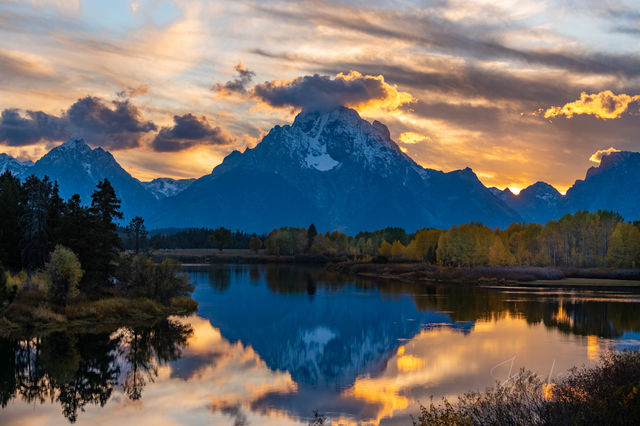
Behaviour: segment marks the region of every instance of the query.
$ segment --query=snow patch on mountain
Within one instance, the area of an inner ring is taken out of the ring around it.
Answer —
[[[188,188],[196,179],[178,179],[178,180],[170,178],[157,178],[148,182],[141,182],[144,187],[157,199],[161,199],[174,196]]]

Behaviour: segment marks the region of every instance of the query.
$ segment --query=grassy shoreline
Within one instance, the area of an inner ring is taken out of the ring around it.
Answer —
[[[198,303],[189,297],[185,296],[172,299],[170,304],[166,306],[147,298],[133,298],[111,297],[93,301],[74,303],[66,306],[63,310],[55,311],[44,305],[33,306],[25,305],[8,309],[0,319],[0,335],[15,332],[35,330],[41,331],[111,325],[141,323],[173,316],[185,316],[196,312]]]

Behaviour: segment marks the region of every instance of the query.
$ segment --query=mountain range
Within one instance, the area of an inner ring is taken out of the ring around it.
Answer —
[[[34,174],[40,177],[47,176],[59,182],[61,195],[66,198],[77,192],[86,204],[99,179],[109,179],[121,199],[125,220],[137,215],[144,217],[149,228],[220,226],[252,232],[267,232],[279,226],[307,226],[313,222],[320,231],[337,229],[350,234],[397,225],[411,231],[426,227],[446,228],[475,220],[491,227],[505,227],[514,222],[545,222],[579,210],[615,209],[627,220],[640,220],[640,152],[613,152],[602,157],[600,165],[589,169],[584,180],[579,180],[563,195],[547,183],[539,182],[514,195],[509,189],[486,188],[470,168],[446,173],[420,166],[404,153],[392,139],[386,126],[377,121],[371,123],[361,118],[355,110],[342,107],[330,111],[300,113],[291,125],[275,126],[255,148],[232,152],[209,174],[197,179],[158,178],[150,182],[141,182],[124,170],[110,153],[100,148],[91,149],[82,139],[73,139],[53,149],[35,163],[21,162],[5,154],[0,154],[0,172],[9,171],[21,178]]]

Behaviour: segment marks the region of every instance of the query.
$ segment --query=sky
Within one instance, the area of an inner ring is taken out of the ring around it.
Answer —
[[[255,146],[274,125],[288,123],[302,110],[329,108],[341,103],[354,108],[366,119],[385,122],[402,150],[423,166],[446,171],[471,167],[485,185],[520,189],[543,179],[563,192],[608,150],[640,150],[640,0],[600,0],[262,1],[168,1],[0,0],[0,150],[22,160],[35,160],[68,138],[80,136],[93,146],[107,148],[130,173],[140,179],[198,177],[208,173],[232,151]]]

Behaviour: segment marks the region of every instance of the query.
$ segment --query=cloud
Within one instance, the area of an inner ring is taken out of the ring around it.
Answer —
[[[158,129],[152,121],[143,121],[139,109],[127,100],[121,101],[112,101],[113,109],[97,97],[87,96],[73,104],[66,113],[69,123],[74,135],[81,136],[94,144],[113,149],[124,149],[139,146],[143,137],[149,132]]]
[[[116,150],[138,147],[146,134],[157,129],[153,122],[143,120],[139,109],[127,100],[119,101],[112,101],[111,105],[96,97],[88,96],[78,100],[59,116],[51,115],[41,111],[26,111],[25,115],[21,115],[17,109],[6,109],[2,112],[0,122],[0,142],[12,146],[30,145],[42,141],[56,142],[73,137],[82,137],[90,144]]]
[[[134,97],[144,95],[148,93],[150,89],[150,84],[141,84],[135,87],[129,86],[117,93],[117,97],[122,98],[129,99]]]
[[[198,117],[188,112],[187,114],[174,116],[174,125],[171,127],[163,127],[153,140],[152,147],[155,151],[162,152],[174,152],[181,151],[199,145],[230,145],[233,141],[233,137],[227,132],[219,127],[213,127],[204,116]]]
[[[17,109],[4,109],[0,116],[0,142],[10,146],[18,146],[31,145],[43,140],[55,141],[64,139],[69,137],[68,128],[67,123],[63,119],[45,113],[41,111],[26,111],[26,115],[21,115]]]
[[[287,4],[287,10],[264,6],[257,9],[287,21],[327,27],[340,32],[355,32],[381,40],[385,43],[394,40],[447,54],[454,52],[467,57],[485,60],[504,59],[586,74],[605,74],[634,78],[640,76],[640,56],[632,54],[615,54],[589,51],[585,49],[560,50],[556,47],[552,49],[538,48],[534,49],[513,47],[500,41],[498,34],[503,35],[501,26],[467,24],[448,19],[442,14],[425,12],[421,13],[399,13],[395,11],[386,11],[381,8],[375,11],[363,12],[347,5],[340,8],[331,3],[332,10],[328,10],[322,1],[319,7],[307,5],[296,9]]]
[[[10,82],[13,84],[18,81],[31,80],[49,81],[54,80],[55,72],[49,61],[39,56],[18,51],[0,49],[0,69],[2,69],[2,73],[0,76],[0,82],[6,83]]]
[[[409,132],[404,132],[400,134],[399,139],[399,141],[405,144],[414,144],[419,143],[424,141],[428,141],[428,137],[422,134],[415,132],[407,131]]]
[[[564,105],[560,107],[555,106],[548,109],[544,112],[544,117],[547,118],[555,117],[564,115],[568,118],[573,118],[574,115],[586,114],[595,116],[604,120],[620,118],[628,109],[631,103],[640,101],[640,95],[631,96],[626,94],[615,95],[611,90],[606,90],[599,93],[593,94],[589,94],[582,92],[579,100]]]
[[[611,147],[603,150],[599,150],[592,154],[588,161],[590,161],[595,163],[600,164],[602,157],[614,152],[620,152],[620,150],[613,147]]]
[[[278,80],[270,81],[254,86],[252,93],[254,97],[275,108],[286,107],[299,108],[306,111],[328,110],[341,106],[353,107],[359,110],[374,108],[390,113],[399,112],[399,107],[416,101],[410,93],[398,91],[397,86],[386,83],[383,76],[364,75],[356,71],[351,71],[346,74],[340,73],[334,78],[324,75],[315,74],[296,78],[286,81]]]
[[[233,80],[228,81],[225,83],[216,83],[212,88],[212,90],[219,93],[224,96],[227,96],[237,94],[246,94],[249,86],[255,76],[255,73],[244,66],[240,62],[233,68],[237,75]]]

